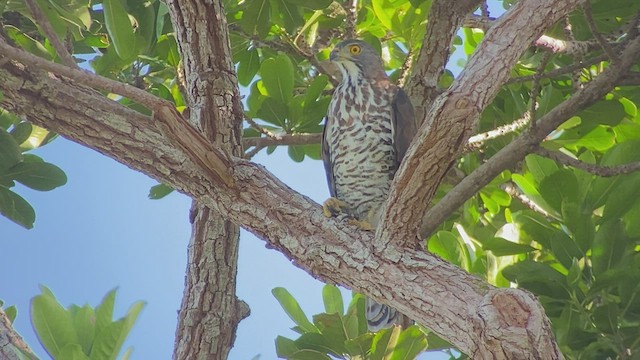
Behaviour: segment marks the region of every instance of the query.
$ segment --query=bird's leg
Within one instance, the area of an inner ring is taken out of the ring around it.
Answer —
[[[377,223],[376,219],[378,215],[378,208],[371,208],[367,213],[365,217],[361,220],[355,219],[356,218],[349,219],[349,224],[353,225],[357,227],[361,230],[368,231],[374,231],[377,226],[373,225]]]
[[[350,214],[350,206],[345,202],[333,197],[332,197],[324,201],[322,206],[323,208],[323,212],[324,216],[328,218],[332,217],[336,217],[341,214]]]

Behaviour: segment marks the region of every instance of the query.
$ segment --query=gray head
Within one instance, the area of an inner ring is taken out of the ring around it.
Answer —
[[[381,58],[375,50],[367,43],[361,40],[352,39],[348,39],[336,45],[330,55],[330,60],[336,63],[340,69],[344,78],[354,78],[363,77],[373,79],[387,79]]]

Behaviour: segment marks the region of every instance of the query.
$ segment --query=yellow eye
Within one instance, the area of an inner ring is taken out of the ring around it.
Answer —
[[[358,55],[361,51],[361,47],[357,45],[351,45],[349,48],[350,53],[354,55]]]

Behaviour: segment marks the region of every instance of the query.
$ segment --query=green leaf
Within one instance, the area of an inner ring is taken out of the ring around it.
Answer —
[[[4,176],[12,178],[26,186],[35,190],[48,191],[60,186],[66,184],[67,180],[66,174],[59,168],[52,164],[44,162],[21,162],[9,169]]]
[[[102,332],[112,321],[113,317],[113,313],[115,302],[115,298],[117,289],[113,289],[107,293],[104,297],[102,301],[95,309],[95,330],[96,334]]]
[[[328,77],[323,74],[317,76],[313,79],[309,85],[306,90],[304,102],[305,103],[305,107],[309,104],[317,100],[322,94],[328,83]]]
[[[566,269],[570,268],[575,258],[576,259],[581,259],[584,255],[584,254],[573,239],[572,239],[564,233],[558,230],[551,238],[551,249],[553,253],[556,258]]]
[[[260,68],[260,72],[264,86],[267,92],[267,95],[280,101],[285,104],[289,102],[293,96],[294,72],[293,65],[288,55],[281,53],[274,58],[265,59]]]
[[[83,351],[82,347],[78,344],[66,344],[61,350],[57,359],[74,360],[90,360]]]
[[[288,115],[288,111],[287,106],[280,101],[274,98],[269,97],[265,97],[260,105],[260,107],[257,111],[256,116],[274,125],[284,128],[286,123],[286,119]]]
[[[278,336],[275,341],[276,353],[280,358],[289,358],[295,353],[300,350],[297,346],[295,342],[292,340],[282,336]]]
[[[300,7],[286,0],[270,0],[272,5],[273,11],[273,15],[277,13],[282,20],[282,24],[286,30],[290,33],[295,33],[297,28],[303,25],[304,21],[301,11]]]
[[[372,333],[365,333],[355,338],[347,340],[344,345],[347,350],[348,354],[354,356],[360,356],[365,358],[369,352],[375,335]]]
[[[528,169],[533,175],[535,180],[539,183],[545,178],[550,176],[559,170],[558,166],[553,160],[536,155],[530,154],[525,157],[525,161]]]
[[[106,28],[110,36],[116,52],[122,60],[130,59],[134,56],[136,48],[135,43],[135,36],[132,24],[128,14],[121,0],[103,0],[103,8]]]
[[[78,340],[72,321],[70,314],[57,300],[51,291],[45,287],[41,285],[42,294],[38,295],[31,299],[31,314],[32,324],[36,332],[37,337],[50,356],[55,359],[64,359],[62,351],[64,347],[70,344],[76,344]]]
[[[34,210],[29,203],[17,194],[3,186],[0,186],[0,213],[14,222],[28,229],[32,228],[35,221],[35,214]]]
[[[326,284],[323,288],[322,292],[324,305],[325,307],[325,312],[329,314],[334,313],[341,315],[344,313],[344,305],[342,295],[339,288],[336,285]]]
[[[330,6],[332,2],[332,0],[287,0],[288,2],[297,6],[299,6],[307,8],[313,10],[322,10]]]
[[[14,138],[17,144],[21,144],[27,140],[30,136],[33,128],[32,124],[28,122],[21,122],[15,126],[10,132],[10,133]]]
[[[83,307],[74,306],[73,308],[72,317],[73,325],[78,337],[78,342],[82,348],[82,349],[85,354],[89,354],[95,338],[95,326],[96,316],[93,308],[88,305],[84,305]]]
[[[253,48],[248,50],[239,62],[238,65],[238,79],[239,83],[243,86],[248,86],[251,82],[257,73],[260,68],[260,58],[257,49]]]
[[[591,259],[594,275],[601,274],[615,266],[623,256],[626,248],[632,242],[626,236],[622,222],[618,220],[606,222],[600,225],[595,235],[591,255]]]
[[[394,327],[381,330],[375,335],[372,344],[371,351],[370,360],[390,360],[396,345],[401,332],[401,328],[395,325]]]
[[[293,161],[297,162],[301,162],[303,161],[305,156],[305,152],[303,146],[297,145],[291,145],[287,147],[288,153],[288,154]]]
[[[6,130],[0,128],[0,176],[4,170],[8,169],[23,160],[19,146],[14,137],[9,134]]]
[[[348,338],[352,339],[360,336],[368,332],[368,324],[365,313],[365,297],[361,294],[354,294],[343,320]]]
[[[17,313],[17,308],[14,306],[9,306],[3,310],[8,319],[9,319],[10,323],[13,323],[14,322],[18,312]]]
[[[321,333],[324,340],[324,350],[319,348],[318,350],[326,351],[336,356],[348,352],[344,345],[344,344],[348,337],[341,315],[337,313],[330,314],[318,314],[313,317],[314,322]],[[309,335],[320,335],[313,333],[305,334],[302,336]]]
[[[546,202],[553,207],[556,211],[561,212],[563,199],[567,199],[573,202],[577,202],[579,192],[577,179],[571,171],[566,169],[562,169],[543,179],[540,183],[539,189],[540,193]]]
[[[446,260],[467,270],[469,266],[469,258],[464,244],[458,236],[448,231],[439,231],[428,240],[428,250],[431,252],[440,256]]]
[[[271,8],[269,0],[252,0],[246,2],[246,9],[243,14],[240,24],[244,31],[252,35],[257,35],[262,38],[265,38],[268,33],[271,26]]]
[[[568,286],[565,276],[547,264],[530,260],[527,259],[504,268],[502,272],[503,276],[509,280],[517,283],[521,286],[539,295],[544,295],[560,299],[564,299],[568,298],[567,288]]]
[[[95,340],[91,352],[91,360],[108,359],[113,359],[115,360],[120,351],[123,344],[139,315],[145,305],[143,301],[138,301],[131,306],[125,317],[110,323],[100,331],[96,332]]]
[[[518,254],[525,253],[536,250],[530,246],[513,242],[502,238],[494,237],[482,241],[482,245],[484,250],[488,250],[492,252],[495,256],[500,256],[513,255]]]
[[[416,325],[412,325],[400,333],[392,355],[389,359],[394,360],[412,360],[416,358],[418,354],[422,353],[427,347],[427,339],[424,333]]]
[[[173,192],[174,190],[171,186],[161,183],[151,187],[149,193],[148,197],[151,199],[155,200],[163,198]]]
[[[595,308],[593,314],[594,323],[597,328],[602,331],[606,333],[614,334],[618,328],[618,314],[619,312],[617,304],[613,303],[610,303],[605,305]]]
[[[305,332],[319,332],[315,325],[312,324],[308,319],[293,296],[284,288],[280,287],[272,289],[272,294],[278,301],[289,317]]]

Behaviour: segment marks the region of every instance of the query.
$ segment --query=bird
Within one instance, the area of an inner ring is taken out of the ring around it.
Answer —
[[[349,222],[366,231],[374,231],[380,220],[382,208],[387,200],[393,178],[417,130],[413,107],[407,94],[392,82],[385,71],[381,57],[368,42],[356,39],[348,39],[337,44],[330,54],[330,59],[340,71],[341,79],[335,89],[329,105],[322,140],[322,155],[331,197],[323,203],[323,213],[330,218],[345,213],[349,218]],[[405,318],[395,309],[366,298],[366,315],[370,331],[377,331],[401,322],[406,324]]]

